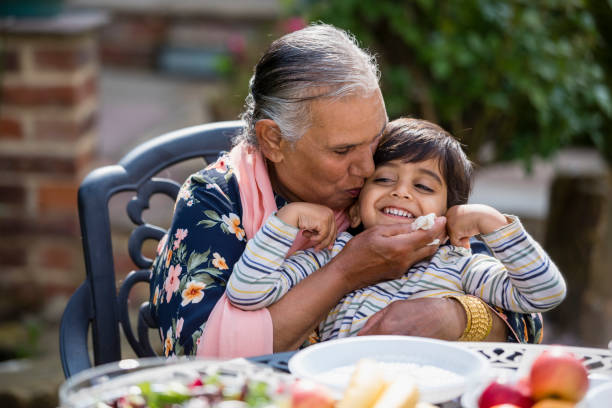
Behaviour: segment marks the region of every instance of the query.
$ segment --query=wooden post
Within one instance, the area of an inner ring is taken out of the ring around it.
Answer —
[[[601,255],[600,249],[605,243],[604,239],[607,221],[608,202],[610,194],[610,183],[608,175],[604,173],[580,174],[559,173],[551,185],[549,212],[546,231],[545,247],[550,256],[560,269],[567,282],[568,289],[565,301],[557,308],[545,314],[545,325],[550,324],[560,337],[577,341],[585,345],[607,345],[606,335],[602,329],[599,333],[593,333],[593,319],[606,318],[594,314],[592,308],[592,288],[604,284],[597,275],[597,254]],[[612,287],[605,291],[612,292]]]

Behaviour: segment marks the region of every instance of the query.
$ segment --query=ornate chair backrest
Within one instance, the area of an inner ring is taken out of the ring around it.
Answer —
[[[72,296],[64,312],[60,329],[60,353],[65,376],[69,377],[91,366],[87,340],[90,327],[93,347],[93,366],[121,360],[120,326],[134,352],[140,357],[155,356],[148,337],[150,328],[156,328],[156,324],[150,316],[147,302],[141,304],[135,336],[128,313],[128,296],[135,283],[149,281],[150,270],[153,260],[143,255],[142,247],[145,240],[160,240],[166,232],[164,228],[144,222],[142,215],[144,210],[149,208],[150,198],[156,194],[163,194],[175,200],[181,185],[172,179],[154,177],[161,171],[180,162],[196,158],[204,158],[208,164],[215,160],[219,152],[231,148],[231,140],[242,128],[242,121],[231,121],[214,123],[191,127],[165,134],[139,145],[120,160],[118,164],[95,169],[83,180],[78,193],[78,205],[87,278]],[[109,200],[117,194],[126,191],[135,192],[126,209],[127,214],[134,226],[129,239],[128,247],[130,258],[139,269],[131,272],[117,289],[109,208]]]

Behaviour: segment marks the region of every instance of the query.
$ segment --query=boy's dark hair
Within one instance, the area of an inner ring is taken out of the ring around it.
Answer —
[[[438,159],[441,173],[447,183],[447,208],[458,205],[467,203],[472,185],[473,165],[462,150],[460,142],[449,133],[439,126],[426,120],[407,118],[400,118],[388,123],[374,156],[374,162],[376,166],[395,160],[414,163],[430,159]]]

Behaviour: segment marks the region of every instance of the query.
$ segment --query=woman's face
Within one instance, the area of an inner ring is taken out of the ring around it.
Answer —
[[[374,172],[373,155],[387,121],[387,116],[380,91],[372,95],[367,97],[354,96],[333,100],[322,99],[313,101],[311,105],[312,125],[298,142],[291,144],[284,141],[280,143],[281,159],[274,162],[274,173],[272,178],[275,189],[288,200],[308,202],[325,205],[333,209],[345,209],[357,198],[366,178]]]

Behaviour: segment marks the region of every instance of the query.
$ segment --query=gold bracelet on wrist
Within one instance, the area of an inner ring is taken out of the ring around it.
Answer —
[[[452,295],[447,297],[449,297],[457,300],[463,307],[465,311],[467,319],[465,330],[458,340],[461,341],[482,341],[487,338],[492,328],[492,317],[486,304],[480,299],[474,296],[466,295]]]

